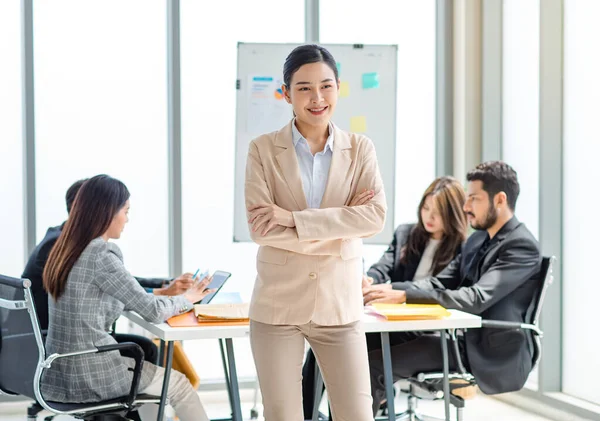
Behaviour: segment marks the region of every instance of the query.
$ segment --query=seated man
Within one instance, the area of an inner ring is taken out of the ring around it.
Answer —
[[[471,235],[456,258],[437,276],[411,282],[395,282],[388,284],[367,286],[363,290],[365,303],[410,303],[423,304],[436,303],[450,309],[456,309],[475,314],[487,319],[522,322],[532,302],[541,266],[541,257],[538,243],[530,232],[513,214],[520,189],[515,171],[505,163],[496,161],[481,164],[467,174],[468,188],[465,209],[470,225],[478,231]],[[528,333],[516,330],[470,329],[460,339],[461,357],[484,393],[493,394],[518,390],[522,388],[532,368],[533,337]],[[439,337],[431,333],[398,333],[391,350],[394,379],[409,377],[421,372],[442,370],[442,358]],[[376,412],[385,396],[381,350],[369,353],[374,412]],[[456,369],[456,361],[450,358],[451,369]]]
[[[41,330],[48,330],[48,295],[44,289],[42,275],[51,250],[61,233],[64,223],[59,226],[49,228],[44,238],[35,248],[29,258],[23,273],[21,277],[31,280],[31,289]],[[178,295],[183,293],[193,285],[192,275],[187,273],[173,280],[166,287],[162,287],[169,282],[161,279],[149,279],[137,278],[141,285],[151,292],[158,295]],[[145,354],[145,359],[150,362],[156,363],[158,356],[157,348],[150,339],[137,335],[115,334],[117,342],[134,342],[141,346]],[[67,210],[69,213],[77,193],[86,180],[79,180],[70,187],[66,194],[66,202]]]

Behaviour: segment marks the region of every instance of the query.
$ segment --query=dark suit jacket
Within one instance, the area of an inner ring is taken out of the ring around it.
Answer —
[[[48,295],[43,286],[43,280],[42,275],[51,250],[54,245],[57,241],[64,225],[53,227],[48,229],[44,238],[35,248],[29,258],[21,278],[31,280],[31,290],[33,297],[36,310],[40,325],[40,329],[44,330],[48,330]],[[165,280],[161,279],[136,278],[144,288],[160,288]]]
[[[373,284],[378,284],[390,282],[394,283],[413,280],[420,262],[420,258],[425,249],[421,250],[419,256],[410,258],[406,263],[400,262],[402,248],[407,244],[410,233],[416,224],[402,224],[397,227],[393,239],[388,248],[377,263],[373,264],[367,272],[367,275],[373,277]],[[456,253],[457,255],[461,252],[461,247],[457,247]]]
[[[373,284],[378,284],[390,282],[399,282],[408,280],[412,280],[416,272],[420,259],[413,259],[405,264],[400,262],[400,257],[401,251],[408,241],[409,235],[415,224],[402,224],[397,227],[393,239],[388,248],[377,263],[373,264],[367,272],[367,275],[373,277]]]
[[[438,276],[414,282],[396,283],[393,288],[406,290],[407,303],[438,303],[447,308],[460,310],[480,316],[485,319],[520,322],[524,322],[528,309],[532,304],[534,293],[538,285],[538,279],[541,266],[541,256],[538,243],[526,227],[514,217],[506,223],[491,241],[487,250],[474,267],[470,268],[471,261],[488,236],[486,231],[479,231],[470,236],[459,255]],[[492,394],[521,390],[533,366],[533,337],[528,333],[518,330],[485,329],[471,329],[465,333],[465,346],[467,361],[483,393]]]

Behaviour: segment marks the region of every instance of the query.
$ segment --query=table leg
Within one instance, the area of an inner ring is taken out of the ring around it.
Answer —
[[[450,421],[450,398],[449,375],[449,363],[447,342],[446,331],[441,329],[440,333],[442,350],[443,360],[443,372],[444,376],[443,381],[444,405],[445,405],[445,417],[446,421]]]
[[[315,360],[315,378],[314,376],[315,384],[314,397],[313,404],[312,421],[318,421],[319,417],[319,405],[321,400],[323,388],[323,379],[321,375],[319,365]]]
[[[382,354],[383,360],[384,376],[388,413],[388,417],[389,421],[395,421],[395,411],[393,381],[393,377],[391,357],[391,350],[388,332],[381,332]]]
[[[230,403],[230,408],[233,410],[234,405],[232,389],[231,390],[230,373],[228,367],[227,359],[225,349],[224,340],[219,338],[219,343],[222,361],[223,369],[224,371],[227,390]]]
[[[168,386],[172,364],[174,345],[174,341],[169,341],[167,344],[167,358],[165,366],[164,365],[165,370],[163,383],[160,401],[158,414],[157,421],[163,421],[163,419],[167,398]]]
[[[233,421],[243,421],[241,410],[241,404],[239,391],[239,387],[236,368],[233,344],[233,339],[229,338],[225,339],[227,356],[229,372],[232,407],[232,417]]]
[[[165,343],[161,338],[160,340],[159,353],[157,365],[161,367],[165,367],[164,366],[165,360],[164,362],[165,354]]]

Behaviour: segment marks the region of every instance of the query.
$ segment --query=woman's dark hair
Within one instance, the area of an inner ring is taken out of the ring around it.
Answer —
[[[122,182],[107,175],[97,175],[84,182],[77,193],[68,218],[58,239],[51,251],[43,273],[43,279],[44,287],[56,301],[64,292],[68,276],[74,265],[90,242],[106,232],[116,214],[123,208],[130,196],[128,189]]]
[[[336,84],[339,77],[338,70],[335,59],[327,49],[321,46],[313,44],[307,44],[295,48],[287,57],[283,68],[284,83],[287,87],[289,89],[291,85],[291,81],[294,74],[299,68],[306,64],[322,62],[328,65],[334,73]]]
[[[463,208],[466,199],[464,189],[460,182],[452,177],[446,176],[435,179],[425,191],[418,208],[418,222],[411,231],[406,245],[401,252],[401,262],[405,264],[411,259],[420,259],[427,244],[431,237],[430,233],[426,231],[421,215],[421,211],[428,197],[432,195],[442,220],[444,234],[441,242],[434,255],[432,265],[432,272],[434,276],[445,268],[455,256],[457,250],[466,238],[467,230],[467,221]]]

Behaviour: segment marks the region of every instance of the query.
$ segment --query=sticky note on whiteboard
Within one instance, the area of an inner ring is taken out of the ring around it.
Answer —
[[[379,88],[379,75],[376,71],[371,73],[363,73],[362,78],[362,85],[363,89],[372,89]]]
[[[336,66],[338,73],[338,78],[341,73],[341,64],[340,62],[336,62]]]
[[[350,94],[350,87],[348,82],[343,81],[341,82],[340,83],[339,95],[341,98],[345,98],[349,96]]]
[[[353,116],[355,117],[351,117],[350,124],[350,130],[351,132],[360,133],[366,133],[367,128],[366,123],[366,117],[364,116]]]

